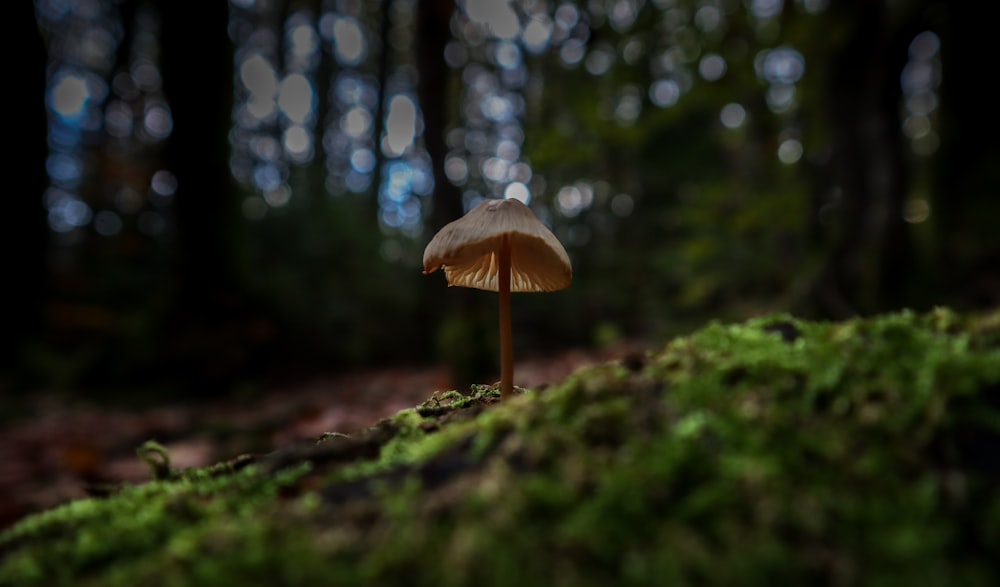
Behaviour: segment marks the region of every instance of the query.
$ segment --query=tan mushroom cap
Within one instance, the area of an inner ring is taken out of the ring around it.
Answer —
[[[443,266],[449,286],[460,286],[498,292],[498,254],[504,238],[509,239],[511,254],[511,269],[510,292],[533,292],[561,290],[569,286],[572,280],[572,267],[565,249],[553,234],[524,203],[515,199],[491,199],[482,202],[461,218],[448,224],[439,231],[425,248],[423,260],[425,274],[432,273]]]

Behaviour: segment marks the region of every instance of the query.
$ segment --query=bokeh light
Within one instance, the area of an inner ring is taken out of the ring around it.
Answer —
[[[102,236],[109,237],[118,235],[123,230],[123,223],[121,217],[113,211],[104,210],[95,214],[93,221],[95,231]]]
[[[629,194],[621,193],[614,196],[611,201],[611,210],[616,216],[624,218],[632,214],[634,207],[634,200]]]
[[[66,122],[74,122],[82,118],[85,114],[87,105],[91,98],[90,90],[85,77],[79,74],[64,71],[57,74],[49,92],[49,107]]]
[[[779,145],[777,155],[779,160],[786,165],[791,165],[797,163],[801,158],[803,154],[803,147],[800,141],[794,138],[789,138],[782,141]]]
[[[75,195],[70,193],[50,190],[47,200],[48,220],[50,228],[57,233],[64,233],[89,224],[93,214],[91,207],[85,202]]]
[[[556,196],[557,209],[566,217],[574,217],[590,207],[593,202],[593,198],[594,194],[593,187],[589,182],[583,181],[579,181],[575,184],[562,187],[558,192]]]
[[[903,217],[906,222],[914,224],[920,223],[925,221],[930,217],[931,211],[930,203],[924,198],[915,198],[907,201],[904,206]]]
[[[470,21],[482,25],[494,36],[500,39],[509,40],[514,39],[520,32],[520,24],[517,16],[508,0],[464,0],[461,4]]]
[[[396,95],[389,100],[388,111],[386,118],[386,138],[383,144],[383,151],[389,156],[399,156],[412,146],[416,136],[417,126],[417,110],[413,99],[404,95]]]
[[[528,203],[573,244],[607,242],[618,226],[651,200],[644,190],[661,189],[668,195],[684,174],[673,169],[654,179],[631,177],[635,166],[614,156],[645,149],[643,134],[654,131],[667,138],[681,121],[698,121],[737,173],[765,159],[771,170],[802,164],[807,144],[809,165],[827,160],[800,109],[815,104],[816,80],[808,79],[806,58],[814,50],[786,32],[785,14],[820,14],[829,0],[695,0],[619,0],[569,1],[457,0],[442,55],[451,90],[460,92],[447,107],[447,135],[440,176],[459,190],[466,210],[486,198],[515,198]],[[299,210],[299,191],[315,190],[330,198],[361,196],[377,200],[377,219],[384,235],[383,259],[405,259],[399,247],[424,233],[436,177],[427,150],[420,92],[417,2],[393,2],[388,31],[380,30],[382,5],[351,0],[287,6],[287,14],[268,1],[230,0],[235,73],[230,169],[243,191],[239,205],[246,219],[270,222]],[[125,165],[93,147],[107,135],[124,151],[138,143],[153,149],[173,133],[173,116],[161,88],[155,31],[137,28],[134,44],[152,47],[118,61],[123,27],[115,19],[113,2],[85,3],[93,18],[80,38],[58,47],[63,58],[50,68],[46,101],[50,116],[47,209],[52,230],[67,235],[93,233],[110,238],[133,230],[145,235],[169,235],[176,179],[155,157],[133,184],[94,190],[86,184],[95,159]],[[932,157],[940,147],[941,37],[928,29],[914,35],[900,76],[899,128],[915,158]],[[59,0],[37,0],[39,19],[84,19],[82,4]],[[902,211],[907,222],[921,222],[930,215],[929,196],[911,199]],[[545,103],[547,94],[559,95],[585,87],[587,96],[564,108]],[[838,204],[831,199],[821,216],[831,219]],[[679,196],[679,208],[693,204]]]
[[[504,198],[509,199],[516,199],[525,204],[529,204],[531,200],[531,192],[528,186],[520,182],[512,182],[504,189]]]
[[[716,81],[722,78],[727,69],[727,65],[725,59],[719,55],[715,54],[707,54],[699,62],[698,70],[701,77],[707,81]]]
[[[754,16],[759,19],[768,19],[776,17],[780,14],[784,4],[784,0],[750,0],[749,5],[751,11]]]
[[[280,110],[292,123],[301,124],[307,122],[314,112],[315,104],[315,94],[309,80],[303,74],[291,74],[282,80],[279,86],[277,102]]]
[[[917,34],[910,43],[908,53],[909,58],[900,76],[900,85],[902,92],[905,113],[902,124],[903,134],[909,138],[912,152],[918,156],[925,157],[932,155],[938,150],[939,139],[934,127],[934,119],[938,104],[937,90],[940,83],[940,39],[933,31],[924,31]]]
[[[529,19],[522,32],[521,39],[522,44],[528,52],[536,55],[544,53],[548,47],[551,39],[554,25],[550,17],[546,14],[539,14],[533,16]]]
[[[737,103],[728,103],[720,110],[720,121],[726,128],[733,129],[740,128],[746,122],[747,114],[745,108],[741,105]]]
[[[772,84],[783,85],[789,85],[797,83],[803,75],[805,70],[805,60],[801,53],[791,47],[781,47],[773,49],[761,51],[755,58],[754,64],[758,77]]]
[[[663,79],[655,81],[650,87],[649,94],[651,102],[657,106],[662,107],[667,107],[672,106],[677,103],[681,95],[681,91],[679,86],[675,80],[671,79]]]

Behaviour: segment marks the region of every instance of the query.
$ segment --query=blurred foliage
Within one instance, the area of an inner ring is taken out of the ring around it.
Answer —
[[[293,22],[319,27],[322,15],[350,15],[367,35],[363,61],[349,66],[337,60],[337,44],[324,38],[313,66],[319,113],[312,161],[279,160],[288,203],[264,204],[270,195],[241,176],[239,158],[249,146],[235,130],[233,169],[240,180],[241,224],[232,247],[241,289],[232,293],[250,306],[235,314],[258,325],[198,348],[211,355],[220,346],[260,345],[231,359],[229,368],[253,370],[272,359],[307,368],[452,359],[494,339],[496,325],[480,326],[495,296],[476,291],[482,306],[468,310],[437,276],[420,275],[421,249],[456,200],[500,196],[510,181],[485,178],[484,156],[463,150],[461,137],[477,131],[492,140],[514,135],[520,161],[530,165],[531,205],[564,242],[574,263],[574,285],[556,294],[515,296],[514,321],[519,354],[560,347],[602,345],[625,337],[658,339],[690,329],[712,317],[739,318],[779,309],[814,317],[836,317],[944,303],[962,308],[994,305],[1000,288],[984,269],[998,258],[997,240],[990,237],[998,204],[989,188],[997,183],[985,129],[976,142],[951,130],[977,124],[985,112],[967,112],[948,87],[967,87],[980,72],[970,65],[989,40],[963,35],[963,28],[989,15],[937,1],[869,2],[690,0],[529,1],[512,3],[394,1],[378,3],[232,3],[232,38],[268,38],[278,64]],[[164,344],[155,325],[169,314],[175,239],[137,232],[137,220],[124,213],[126,228],[112,236],[100,236],[88,224],[58,235],[50,250],[49,320],[44,335],[31,337],[23,366],[51,384],[70,385],[89,373],[97,385],[162,372]],[[418,224],[400,228],[387,224],[383,209],[392,156],[375,147],[373,176],[362,190],[345,189],[344,145],[332,83],[340,74],[356,72],[381,90],[371,132],[384,133],[385,102],[391,94],[411,95],[444,67],[443,86],[429,89],[442,100],[448,119],[418,128],[412,150],[398,157],[418,169],[429,160],[440,181],[445,157],[465,158],[469,174],[427,195],[410,195],[421,211]],[[88,151],[136,173],[102,177],[101,167],[90,172],[94,185],[135,182],[136,191],[147,192],[155,143],[91,142]],[[127,40],[135,22],[155,23],[157,2],[103,5],[115,37]],[[418,23],[436,18],[451,30],[445,60],[431,61],[414,47]],[[519,33],[505,37],[484,20],[482,5],[517,14]],[[483,119],[483,99],[507,99],[515,114],[501,125]],[[50,49],[78,31],[40,16]],[[525,40],[531,22],[549,31],[544,45]],[[120,43],[119,53],[147,48],[152,39],[135,34],[143,43]],[[428,137],[448,135],[444,153]],[[477,80],[500,88],[484,97]],[[915,110],[914,96],[932,101],[930,107]],[[949,179],[959,176],[961,194],[952,194]],[[97,196],[83,194],[94,210],[103,206]],[[906,84],[919,69],[923,86]],[[484,341],[455,342],[465,336],[485,337]]]

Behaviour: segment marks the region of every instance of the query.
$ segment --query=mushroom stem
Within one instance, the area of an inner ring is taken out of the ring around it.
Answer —
[[[510,289],[511,269],[511,247],[509,237],[504,235],[498,256],[498,277],[499,311],[500,345],[501,379],[501,399],[511,397],[513,391],[513,358],[511,320],[511,293]]]

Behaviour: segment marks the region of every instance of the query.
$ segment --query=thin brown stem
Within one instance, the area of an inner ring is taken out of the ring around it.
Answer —
[[[511,293],[510,289],[511,267],[511,256],[509,239],[505,237],[498,253],[498,273],[499,311],[501,379],[501,399],[510,397],[513,392],[513,359],[511,317]]]

